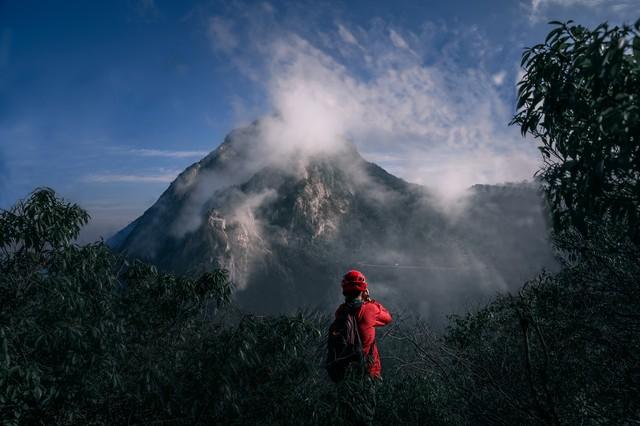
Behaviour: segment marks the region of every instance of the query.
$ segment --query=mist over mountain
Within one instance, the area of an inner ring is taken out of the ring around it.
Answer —
[[[228,269],[237,287],[237,301],[248,310],[262,313],[287,312],[304,307],[332,309],[341,301],[340,278],[350,268],[359,268],[368,276],[373,297],[382,299],[393,309],[406,309],[424,316],[437,323],[447,314],[474,307],[497,292],[515,291],[544,267],[553,268],[555,264],[549,241],[542,197],[534,184],[476,185],[458,206],[445,206],[425,187],[403,181],[363,158],[351,143],[335,144],[328,150],[273,149],[273,144],[260,143],[262,122],[232,132],[217,149],[181,173],[152,207],[108,242],[124,254],[151,262],[164,270],[191,275],[221,267]]]

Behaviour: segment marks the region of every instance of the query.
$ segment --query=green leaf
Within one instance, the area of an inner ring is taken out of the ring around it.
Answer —
[[[528,97],[524,96],[520,96],[518,100],[517,106],[517,110],[518,109],[522,108],[525,104],[527,100]]]
[[[553,38],[558,36],[558,35],[565,29],[561,27],[553,30],[547,35],[545,39],[545,43],[547,43]]]

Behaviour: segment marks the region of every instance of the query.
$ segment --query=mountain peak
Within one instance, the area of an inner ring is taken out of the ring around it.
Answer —
[[[328,150],[279,149],[261,140],[260,122],[232,131],[218,148],[180,174],[154,205],[113,239],[122,252],[152,262],[164,269],[179,273],[195,274],[221,267],[228,269],[239,290],[236,298],[247,308],[258,311],[282,312],[305,306],[329,307],[340,300],[339,281],[344,271],[356,267],[364,269],[374,291],[431,317],[438,317],[455,310],[463,299],[503,290],[545,266],[553,265],[550,247],[544,236],[546,232],[543,210],[535,192],[529,197],[511,203],[509,195],[491,198],[482,191],[476,191],[468,213],[452,222],[433,203],[424,188],[393,176],[380,167],[363,159],[353,144],[348,142],[333,145]]]

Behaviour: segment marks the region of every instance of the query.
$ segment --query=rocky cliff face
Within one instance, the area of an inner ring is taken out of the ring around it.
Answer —
[[[282,312],[304,307],[331,309],[340,301],[339,277],[349,268],[359,268],[369,277],[372,294],[393,307],[408,309],[436,320],[453,311],[468,308],[496,292],[517,289],[543,267],[553,267],[554,263],[547,235],[541,198],[532,184],[472,187],[466,206],[454,216],[443,211],[424,187],[405,182],[362,158],[352,145],[330,154],[305,157],[295,154],[262,164],[254,127],[231,133],[219,148],[181,174],[150,209],[111,240],[112,245],[126,254],[152,262],[162,269],[185,274],[194,274],[220,267],[228,268],[238,288],[237,298],[246,308],[260,312]]]

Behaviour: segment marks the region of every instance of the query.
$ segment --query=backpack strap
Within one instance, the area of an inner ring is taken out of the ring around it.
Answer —
[[[366,360],[363,351],[363,344],[359,331],[359,325],[357,315],[357,314],[360,310],[350,313],[350,315],[353,315],[355,324],[356,325],[355,330],[358,342],[358,345],[360,349],[360,353],[361,361],[366,362]]]
[[[373,360],[373,356],[374,348],[377,343],[375,336],[375,329],[374,332],[374,339],[369,349],[369,353],[365,355],[364,352],[362,353],[365,363],[368,364]],[[360,341],[360,346],[363,347],[362,340],[361,340],[358,327],[356,327],[357,332],[359,341]],[[356,323],[358,323],[357,319],[357,315],[355,318],[356,319]]]
[[[363,365],[368,364],[373,360],[373,356],[374,348],[376,344],[376,340],[375,337],[369,349],[369,353],[365,355],[363,351],[363,342],[360,335],[358,324],[359,326],[357,314],[360,311],[361,307],[357,310],[352,312],[348,312],[349,315],[353,315],[356,325],[355,329],[359,345],[361,349],[361,353]],[[349,309],[346,306],[345,309]]]

